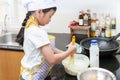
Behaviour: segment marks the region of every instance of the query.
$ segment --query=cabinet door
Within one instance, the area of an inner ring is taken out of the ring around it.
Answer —
[[[4,50],[0,50],[0,80],[19,80],[19,74],[21,63],[20,64],[21,61],[22,56],[23,58],[24,53],[21,51],[16,51]]]

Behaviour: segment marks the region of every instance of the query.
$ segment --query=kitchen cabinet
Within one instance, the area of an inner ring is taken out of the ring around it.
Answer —
[[[9,50],[0,50],[0,80],[19,80],[19,74],[21,63],[20,63],[22,56],[23,58],[24,52],[23,51],[19,51]]]

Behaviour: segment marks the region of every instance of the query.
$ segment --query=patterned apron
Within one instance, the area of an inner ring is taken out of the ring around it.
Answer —
[[[28,71],[29,76],[30,74],[30,80],[44,80],[48,75],[52,67],[51,68],[47,61],[43,60],[42,64],[41,65],[36,67],[32,72],[29,70]],[[20,71],[20,75],[21,79],[19,80],[25,80],[23,79],[22,78],[21,76],[24,69],[24,67],[22,66]]]
[[[49,72],[50,68],[50,66],[47,61],[46,62],[45,60],[43,64],[33,77],[33,80],[44,80],[47,76]]]

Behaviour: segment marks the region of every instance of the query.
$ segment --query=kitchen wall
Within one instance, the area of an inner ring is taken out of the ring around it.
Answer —
[[[77,21],[78,19],[79,11],[82,10],[89,9],[92,11],[90,12],[95,12],[99,14],[103,13],[105,14],[109,13],[112,15],[110,16],[115,16],[117,19],[117,33],[120,32],[120,9],[117,7],[120,7],[119,4],[120,4],[120,0],[57,0],[58,7],[57,11],[54,16],[53,16],[51,21],[49,25],[46,25],[48,26],[44,28],[49,32],[56,33],[70,33],[70,31],[68,27],[68,26],[70,22],[70,21],[75,20]],[[13,19],[15,19],[12,21],[16,21],[17,19],[17,24],[16,26],[16,22],[7,28],[17,31],[20,27],[20,24],[24,18],[25,16],[26,11],[22,5],[21,2],[21,0],[13,0],[13,3],[18,4],[11,7],[14,9],[11,9],[15,15]],[[12,0],[0,0],[0,4],[2,4],[2,7],[0,5],[0,9],[2,13],[0,16],[1,20],[0,21],[0,25],[3,25],[4,16],[9,10],[9,14],[12,15],[10,12],[10,7],[5,7],[8,5],[6,4],[5,3],[10,1]],[[4,1],[4,4],[1,3],[3,3]],[[9,5],[11,4],[10,2]],[[15,29],[12,29],[13,28]]]
[[[51,23],[51,27],[49,27],[54,29],[49,30],[55,32],[68,33],[69,31],[68,25],[70,21],[74,20],[72,19],[77,20],[78,20],[78,15],[80,10],[91,9],[91,12],[97,12],[98,14],[102,13],[106,14],[109,13],[114,16],[117,17],[117,23],[120,22],[120,15],[119,16],[120,10],[118,8],[119,6],[118,5],[120,2],[120,0],[69,0],[71,1],[67,0],[59,0],[58,3],[58,10],[56,14],[53,18],[53,21]],[[120,23],[117,26],[117,28],[119,28],[118,26],[120,26]],[[120,30],[120,29],[118,29],[116,30]],[[57,28],[59,27],[60,29]]]
[[[4,27],[4,30],[6,26],[8,31],[10,30],[15,31],[16,31],[17,28],[17,31],[20,27],[18,29],[19,24],[18,26],[19,19],[18,21],[18,16],[17,11],[18,7],[17,3],[18,4],[17,0],[0,0],[0,34],[2,34],[2,30]]]
[[[1,29],[3,25],[4,21],[3,20],[4,17],[2,16],[5,16],[6,12],[6,7],[7,5],[5,1],[1,0],[0,1],[0,32],[1,34]]]

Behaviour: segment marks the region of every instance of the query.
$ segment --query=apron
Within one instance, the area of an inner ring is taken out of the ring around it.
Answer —
[[[43,60],[41,64],[38,66],[32,71],[28,70],[28,73],[30,77],[30,80],[44,80],[49,74],[52,67],[51,68],[47,61]],[[23,72],[25,68],[22,66],[20,72],[20,80],[26,80],[22,78],[22,72]]]
[[[47,61],[44,61],[43,65],[42,65],[38,71],[37,71],[33,77],[33,80],[44,80],[47,76],[50,70],[50,66]]]

